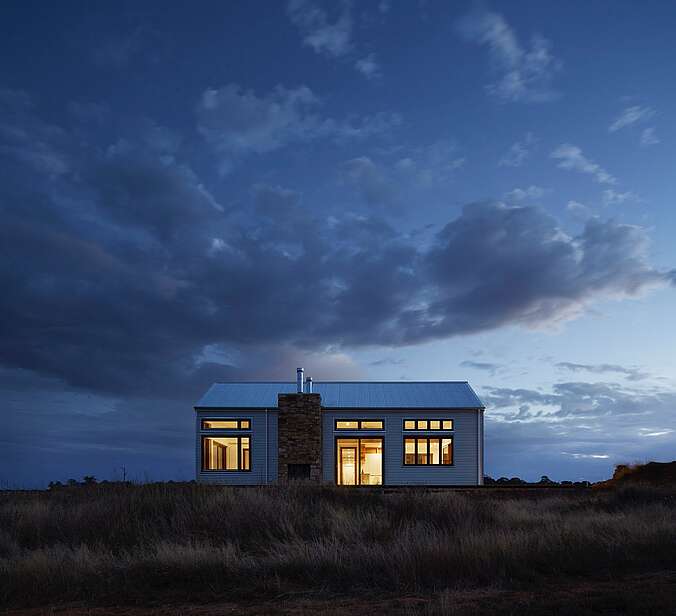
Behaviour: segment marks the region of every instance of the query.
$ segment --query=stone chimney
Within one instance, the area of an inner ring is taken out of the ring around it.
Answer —
[[[286,483],[290,480],[309,480],[320,482],[322,477],[321,455],[322,451],[322,429],[321,396],[317,393],[302,393],[278,394],[278,479],[280,483]]]

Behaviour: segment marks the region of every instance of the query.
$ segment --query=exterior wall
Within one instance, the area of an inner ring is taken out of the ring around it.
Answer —
[[[297,393],[293,394],[280,394],[278,398],[278,478],[280,482],[288,482],[288,464],[310,465],[310,480],[320,481],[322,476],[322,419],[321,398],[319,394],[313,393]]]
[[[278,414],[277,409],[267,410],[267,423],[265,410],[229,410],[198,410],[195,414],[196,444],[196,479],[201,482],[231,485],[260,485],[277,481],[278,453],[277,437],[278,423]],[[249,435],[251,439],[251,471],[201,471],[201,442],[202,436],[219,436],[236,434]],[[201,430],[201,419],[215,419],[234,418],[251,419],[251,430],[232,431],[222,430]],[[267,442],[267,460],[266,457],[266,440]]]
[[[383,484],[392,486],[411,485],[479,485],[482,481],[482,412],[475,410],[398,410],[380,411],[372,408],[361,411],[323,410],[323,481],[332,483],[336,482],[336,438],[372,437],[383,436]],[[453,466],[403,466],[403,436],[439,436],[442,431],[403,431],[403,419],[454,419],[453,440]],[[335,431],[335,419],[354,419],[358,418],[383,419],[385,430]]]

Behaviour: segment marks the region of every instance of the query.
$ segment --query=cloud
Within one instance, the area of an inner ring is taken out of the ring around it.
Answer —
[[[570,456],[576,459],[587,459],[606,460],[610,458],[610,456],[606,454],[598,454],[578,453],[574,453],[562,451],[561,454]]]
[[[633,202],[639,202],[640,198],[634,193],[629,191],[623,192],[619,192],[612,189],[605,189],[602,194],[602,201],[605,206],[616,205],[624,203],[628,201]]]
[[[521,166],[528,158],[532,149],[537,142],[537,140],[532,133],[528,132],[523,139],[512,144],[507,152],[499,161],[498,166],[517,167]]]
[[[56,182],[26,159],[11,159],[11,165],[0,165],[0,240],[8,257],[0,268],[2,335],[0,364],[14,370],[24,370],[102,395],[188,398],[211,380],[239,373],[249,358],[263,356],[282,347],[292,354],[341,355],[363,346],[397,347],[513,325],[527,327],[549,326],[577,316],[597,301],[633,297],[676,280],[676,274],[655,269],[648,260],[648,236],[643,228],[592,219],[577,236],[565,234],[555,218],[535,206],[510,207],[496,202],[469,203],[423,245],[404,228],[395,228],[371,209],[362,214],[328,209],[317,196],[309,196],[285,186],[258,182],[241,202],[222,206],[220,196],[188,165],[181,139],[167,128],[149,121],[131,123],[113,144],[99,144],[83,122],[74,136],[63,130],[46,130],[33,110],[23,105],[15,127],[33,141],[33,130],[54,152],[79,151],[70,172]],[[352,158],[345,170],[375,204],[388,197],[370,158]],[[272,367],[261,360],[261,372]]]
[[[609,373],[613,373],[625,375],[629,381],[637,381],[649,378],[650,374],[633,367],[626,367],[614,364],[584,364],[568,362],[560,362],[555,365],[560,368],[575,372],[584,371],[598,374]]]
[[[427,187],[452,180],[459,169],[463,168],[466,158],[460,154],[457,143],[450,140],[440,140],[426,145],[417,147],[406,152],[406,156],[398,159],[394,164],[394,168],[403,177],[414,179],[419,185]]]
[[[346,161],[343,165],[344,174],[347,180],[358,189],[360,193],[366,202],[371,205],[393,205],[396,201],[397,195],[392,180],[386,176],[384,171],[379,167],[368,157],[363,156]]]
[[[342,57],[352,50],[352,20],[350,12],[350,6],[347,2],[341,4],[340,11],[335,20],[331,21],[327,11],[311,0],[291,0],[287,7],[287,12],[293,24],[300,30],[304,45],[311,47],[317,53],[332,57]]]
[[[616,184],[616,179],[599,165],[585,157],[581,149],[577,146],[565,143],[557,147],[550,155],[550,157],[559,161],[557,165],[559,168],[576,171],[591,175],[598,183],[607,184]]]
[[[608,129],[611,133],[644,121],[651,118],[655,115],[655,111],[651,107],[631,106],[624,109],[614,121],[610,125]]]
[[[17,164],[28,164],[39,173],[53,180],[65,175],[72,169],[71,153],[67,149],[67,134],[62,128],[43,121],[33,114],[33,103],[28,93],[18,90],[0,89],[0,156]]]
[[[469,368],[488,372],[492,377],[503,367],[500,365],[495,363],[485,362],[480,362],[469,360],[465,360],[460,363],[460,366]]]
[[[384,366],[400,366],[406,364],[405,360],[401,358],[384,358],[378,360],[372,361],[369,365],[377,367]]]
[[[571,200],[567,202],[566,208],[572,215],[581,219],[588,219],[591,215],[591,211],[589,207],[581,203],[574,200]]]
[[[355,68],[368,79],[375,79],[382,76],[380,65],[375,58],[375,54],[371,53],[355,62]]]
[[[643,129],[640,139],[640,144],[644,147],[660,143],[660,139],[656,134],[654,127],[650,127]]]
[[[271,152],[291,143],[308,142],[319,139],[347,140],[360,139],[387,132],[400,123],[402,119],[396,114],[378,113],[372,116],[338,121],[320,116],[317,112],[321,100],[306,86],[288,89],[280,85],[266,95],[260,96],[235,84],[229,84],[219,88],[210,88],[204,92],[197,106],[198,129],[201,134],[217,151],[225,156],[222,166],[222,171],[227,172],[234,159],[245,155]]]
[[[558,96],[551,88],[551,82],[554,75],[561,67],[562,63],[551,55],[549,41],[542,36],[534,35],[531,40],[530,47],[524,47],[519,41],[515,33],[500,14],[484,10],[480,10],[469,14],[458,22],[458,30],[465,39],[488,48],[492,60],[494,71],[499,75],[498,80],[486,87],[488,92],[503,102],[544,102],[554,100]]]
[[[514,201],[519,202],[528,199],[539,199],[545,195],[546,189],[533,185],[532,185],[524,189],[518,188],[506,193],[505,197],[510,201]]]
[[[640,428],[639,433],[640,431],[640,436],[653,438],[654,437],[659,437],[669,435],[675,432],[675,430],[671,428],[661,429]]]

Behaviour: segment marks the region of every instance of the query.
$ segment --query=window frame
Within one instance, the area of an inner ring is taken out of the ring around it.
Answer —
[[[438,433],[444,431],[454,431],[454,420],[451,418],[430,418],[406,417],[402,419],[402,432],[410,433],[419,432],[431,432]],[[424,422],[427,427],[423,428],[418,427],[419,423],[421,423]],[[407,422],[412,422],[415,427],[406,427]],[[433,422],[439,423],[439,427],[432,427]],[[450,422],[450,427],[446,428],[443,424]]]
[[[454,466],[454,435],[450,434],[435,434],[433,435],[404,435],[402,442],[402,465],[405,467],[450,467]],[[418,463],[418,440],[426,440],[426,449],[427,463]],[[439,443],[439,463],[430,463],[431,455],[430,441],[437,440]],[[414,440],[414,450],[413,455],[414,462],[410,463],[406,461],[406,440]],[[443,461],[443,440],[451,440],[450,455],[450,463],[446,464]]]
[[[212,435],[201,435],[201,447],[200,451],[201,465],[201,472],[206,473],[232,473],[251,472],[253,464],[252,447],[253,447],[251,434],[226,434]],[[236,447],[237,457],[237,469],[213,469],[205,468],[205,443],[207,439],[213,439],[215,438],[231,438],[236,439],[237,443]],[[249,439],[249,469],[241,468],[242,464],[242,458],[241,454],[242,448],[242,439]]]
[[[384,419],[378,418],[359,418],[355,419],[349,418],[334,418],[334,431],[339,432],[356,431],[360,432],[365,431],[385,431],[385,423]],[[344,428],[338,427],[338,422],[357,422],[357,428]],[[365,422],[380,422],[381,428],[363,428],[362,425]]]
[[[200,429],[203,431],[213,432],[214,431],[233,431],[252,430],[252,419],[250,418],[229,417],[221,418],[212,417],[206,418],[202,417],[200,421]],[[213,427],[205,427],[205,422],[225,422],[228,421],[237,422],[237,427],[233,428]],[[244,428],[243,423],[248,421],[248,426]]]
[[[368,484],[362,484],[358,482],[353,485],[347,484],[338,484],[340,459],[339,458],[339,449],[338,440],[358,440],[356,461],[357,465],[355,470],[357,478],[361,481],[361,440],[379,439],[381,443],[381,466],[382,480],[381,484],[372,484],[370,487],[385,487],[385,435],[379,436],[353,436],[342,435],[334,437],[334,484],[341,488],[346,488],[350,489],[354,488],[369,487]]]

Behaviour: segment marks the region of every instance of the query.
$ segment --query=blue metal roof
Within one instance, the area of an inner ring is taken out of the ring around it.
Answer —
[[[329,382],[313,381],[313,393],[321,394],[322,408],[380,408],[384,409],[403,408],[421,408],[466,409],[483,408],[483,404],[467,382],[454,381],[432,382]],[[296,393],[296,382],[228,382],[213,384],[195,406],[199,408],[276,408],[278,393]]]

